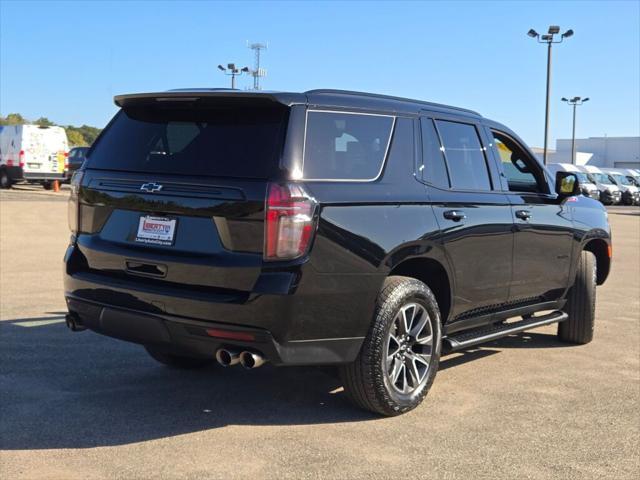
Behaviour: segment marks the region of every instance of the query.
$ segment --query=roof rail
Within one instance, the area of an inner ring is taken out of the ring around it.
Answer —
[[[480,116],[482,115],[475,111],[469,109],[419,100],[412,99],[403,97],[354,91],[334,89],[315,89],[304,92],[306,94],[336,94],[368,97],[408,102],[420,104],[429,107],[434,107],[450,109],[464,112]]]

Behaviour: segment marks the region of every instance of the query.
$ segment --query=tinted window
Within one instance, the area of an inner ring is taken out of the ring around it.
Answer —
[[[382,167],[393,125],[393,118],[388,116],[323,112],[313,112],[308,112],[305,145],[303,177],[308,179],[370,180],[377,177]]]
[[[475,190],[491,190],[491,185],[484,154],[476,129],[473,125],[444,121],[437,121],[437,125],[443,144],[451,182],[452,188]]]
[[[421,118],[423,158],[423,180],[435,186],[443,188],[449,188],[449,181],[443,152],[432,120],[427,118]]]
[[[524,150],[515,141],[499,132],[493,131],[493,146],[494,150],[500,159],[504,173],[507,179],[510,191],[525,192],[541,192],[543,191],[538,180],[538,169],[534,162]]]
[[[287,109],[250,108],[242,105],[232,108],[194,108],[186,109],[151,107],[122,110],[96,144],[88,160],[88,168],[93,168],[137,172],[165,173],[191,175],[266,178],[274,173],[278,167],[287,114]]]

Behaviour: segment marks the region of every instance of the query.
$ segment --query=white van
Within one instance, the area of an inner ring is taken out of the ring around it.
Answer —
[[[585,196],[598,200],[600,199],[600,193],[595,180],[590,173],[587,173],[579,169],[576,165],[564,163],[558,163],[556,164],[548,164],[547,169],[554,174],[559,171],[563,171],[575,173],[578,178],[581,193]]]
[[[634,178],[629,178],[630,176],[625,169],[613,169],[607,168],[602,170],[613,178],[620,189],[622,193],[622,203],[626,205],[636,205],[640,204],[640,188],[638,188],[637,183]]]
[[[579,170],[589,173],[595,180],[600,193],[600,201],[606,205],[616,205],[622,202],[622,192],[612,177],[597,167],[588,165],[586,166],[578,166]]]
[[[9,126],[0,126],[0,186],[7,188],[20,179],[30,182],[42,183],[45,188],[51,188],[52,180],[64,180],[68,150],[68,143],[65,130],[60,126],[13,125]]]

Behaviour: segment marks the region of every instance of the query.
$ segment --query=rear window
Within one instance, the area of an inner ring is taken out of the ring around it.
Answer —
[[[304,155],[303,178],[310,180],[373,180],[380,174],[388,147],[394,120],[392,116],[308,111]]]
[[[437,120],[437,127],[441,137],[448,166],[451,184],[454,189],[483,190],[491,190],[491,184],[483,150],[476,130],[473,125],[447,121]]]
[[[288,108],[261,108],[241,106],[232,108],[206,108],[198,107],[185,109],[153,107],[141,107],[122,110],[99,139],[88,157],[87,168],[134,172],[180,174],[184,175],[259,178],[267,178],[277,171],[284,138],[288,113]]]

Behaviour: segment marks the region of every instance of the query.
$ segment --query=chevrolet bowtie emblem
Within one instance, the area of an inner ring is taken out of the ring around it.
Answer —
[[[144,183],[140,188],[141,191],[143,191],[151,193],[155,193],[161,191],[163,187],[161,184],[153,183]]]

